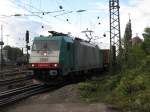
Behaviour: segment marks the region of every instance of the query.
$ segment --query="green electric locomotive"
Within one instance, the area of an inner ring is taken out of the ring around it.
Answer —
[[[66,34],[54,32],[55,31],[51,31],[49,32],[53,35],[47,36],[43,36],[35,37],[34,40],[29,60],[29,69],[33,71],[34,77],[39,80],[47,83],[61,79],[65,76],[73,75],[81,73],[86,73],[92,71],[98,71],[103,69],[104,65],[108,64],[103,61],[107,59],[105,59],[103,50],[100,50],[98,46],[89,43],[81,39],[77,38],[73,39],[73,38]]]

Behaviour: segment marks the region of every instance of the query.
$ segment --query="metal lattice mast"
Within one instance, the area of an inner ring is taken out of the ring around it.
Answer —
[[[121,39],[120,24],[120,14],[119,10],[120,8],[119,4],[119,0],[109,0],[109,4],[110,18],[110,58],[111,66],[115,66],[113,65],[116,64],[120,63],[121,59],[120,61],[122,53],[121,44]]]

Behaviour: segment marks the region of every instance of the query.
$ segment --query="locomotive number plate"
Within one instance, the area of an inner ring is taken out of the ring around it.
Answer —
[[[46,64],[40,63],[42,64],[38,64],[38,67],[48,67],[49,65],[50,64]]]
[[[48,58],[40,58],[40,62],[48,62]]]

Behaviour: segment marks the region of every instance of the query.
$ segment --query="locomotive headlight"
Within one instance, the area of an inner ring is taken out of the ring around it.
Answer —
[[[33,64],[30,66],[34,67],[36,65]]]
[[[43,53],[44,56],[48,56],[47,55],[46,51],[45,53]]]
[[[59,64],[54,64],[54,67],[57,67],[58,65]]]

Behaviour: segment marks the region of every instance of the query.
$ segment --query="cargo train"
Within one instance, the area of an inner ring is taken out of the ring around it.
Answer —
[[[109,50],[107,49],[103,50],[101,49],[96,45],[94,45],[83,40],[78,38],[73,38],[66,34],[60,33],[53,31],[48,31],[53,35],[47,36],[43,36],[35,37],[33,43],[29,60],[29,64],[28,68],[33,71],[34,77],[39,80],[47,83],[61,79],[64,77],[72,75],[77,75],[83,74],[89,72],[93,72],[103,70],[108,67],[109,63]]]

